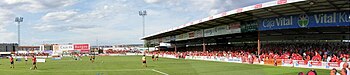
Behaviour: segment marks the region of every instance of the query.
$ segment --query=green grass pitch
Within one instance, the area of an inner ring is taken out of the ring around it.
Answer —
[[[29,60],[27,64],[23,61],[15,62],[15,68],[10,70],[10,64],[9,59],[0,59],[0,75],[167,75],[165,74],[172,75],[297,75],[298,72],[303,72],[305,73],[311,69],[298,68],[269,66],[259,65],[243,64],[222,62],[204,61],[193,60],[175,59],[161,58],[157,61],[152,61],[150,57],[147,57],[147,61],[148,67],[142,67],[141,56],[105,56],[101,57],[96,57],[96,63],[91,63],[88,57],[84,57],[82,61],[76,61],[71,58],[67,57],[60,60],[55,60],[47,59],[45,63],[38,63],[38,70],[30,70],[31,64],[31,60]],[[329,75],[329,70],[316,69],[318,75]]]

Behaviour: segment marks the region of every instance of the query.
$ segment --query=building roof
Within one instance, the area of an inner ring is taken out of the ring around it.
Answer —
[[[40,46],[18,46],[18,48],[40,48]]]

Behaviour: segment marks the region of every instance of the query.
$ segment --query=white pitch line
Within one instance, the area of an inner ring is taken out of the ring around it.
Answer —
[[[146,71],[148,71],[146,70],[152,71],[165,75],[169,75],[169,74],[153,69],[120,69],[118,70],[51,70],[53,71],[49,70],[51,71],[43,70],[33,70],[31,71],[38,72],[69,72],[84,71],[103,71],[101,72],[106,71],[143,71],[141,70]],[[6,70],[0,69],[0,71],[14,71],[18,72],[18,71],[22,72],[26,72],[29,70]]]
[[[5,69],[7,70],[3,69],[0,69],[0,71],[9,71],[24,72],[32,71],[37,72],[75,72],[80,71],[78,72],[83,71],[96,71],[107,72],[110,71],[108,72],[113,71],[151,71],[151,69],[124,69],[110,70],[11,70]]]
[[[168,74],[154,69],[151,69],[152,71],[163,74],[164,75],[170,75]]]

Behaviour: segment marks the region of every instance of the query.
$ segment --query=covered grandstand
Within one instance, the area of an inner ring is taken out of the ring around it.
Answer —
[[[307,56],[312,57],[320,55],[326,55],[325,57],[334,55],[339,58],[344,58],[346,59],[341,61],[348,61],[348,55],[350,55],[350,46],[349,42],[350,38],[350,0],[278,0],[269,2],[236,9],[191,22],[180,26],[153,34],[142,38],[145,42],[146,46],[152,47],[157,46],[161,43],[171,43],[173,47],[162,50],[180,52],[193,51],[209,52],[218,51],[233,51],[242,50],[246,52],[252,53],[258,56],[270,53],[281,55],[286,53],[290,54],[286,56],[292,56],[292,52],[303,56],[303,60],[307,60]],[[313,63],[305,63],[305,65],[311,64]],[[323,56],[321,60],[325,60]],[[317,63],[317,66],[322,66]],[[291,60],[291,57],[287,58]]]
[[[226,45],[242,43],[253,43],[258,44],[258,40],[262,40],[262,43],[273,42],[304,42],[308,43],[315,42],[337,42],[341,43],[350,39],[349,23],[350,23],[349,11],[350,9],[348,0],[279,0],[236,9],[231,11],[225,12],[199,20],[189,23],[170,29],[153,34],[142,38],[148,46],[156,46],[163,42],[170,43],[179,48],[183,47],[196,46],[205,46],[201,49],[205,51],[206,45]]]

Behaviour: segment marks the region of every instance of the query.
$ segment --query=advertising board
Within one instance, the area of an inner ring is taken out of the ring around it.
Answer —
[[[89,52],[90,50],[90,44],[73,44],[74,48],[74,50],[79,50],[81,52]]]
[[[331,12],[313,13],[303,14],[295,15],[291,15],[287,16],[270,18],[262,19],[259,22],[259,29],[260,31],[269,30],[281,29],[300,28],[319,27],[338,26],[350,26],[350,11],[340,11],[338,12]]]
[[[74,50],[73,45],[59,45],[59,50],[66,51],[70,50]]]

